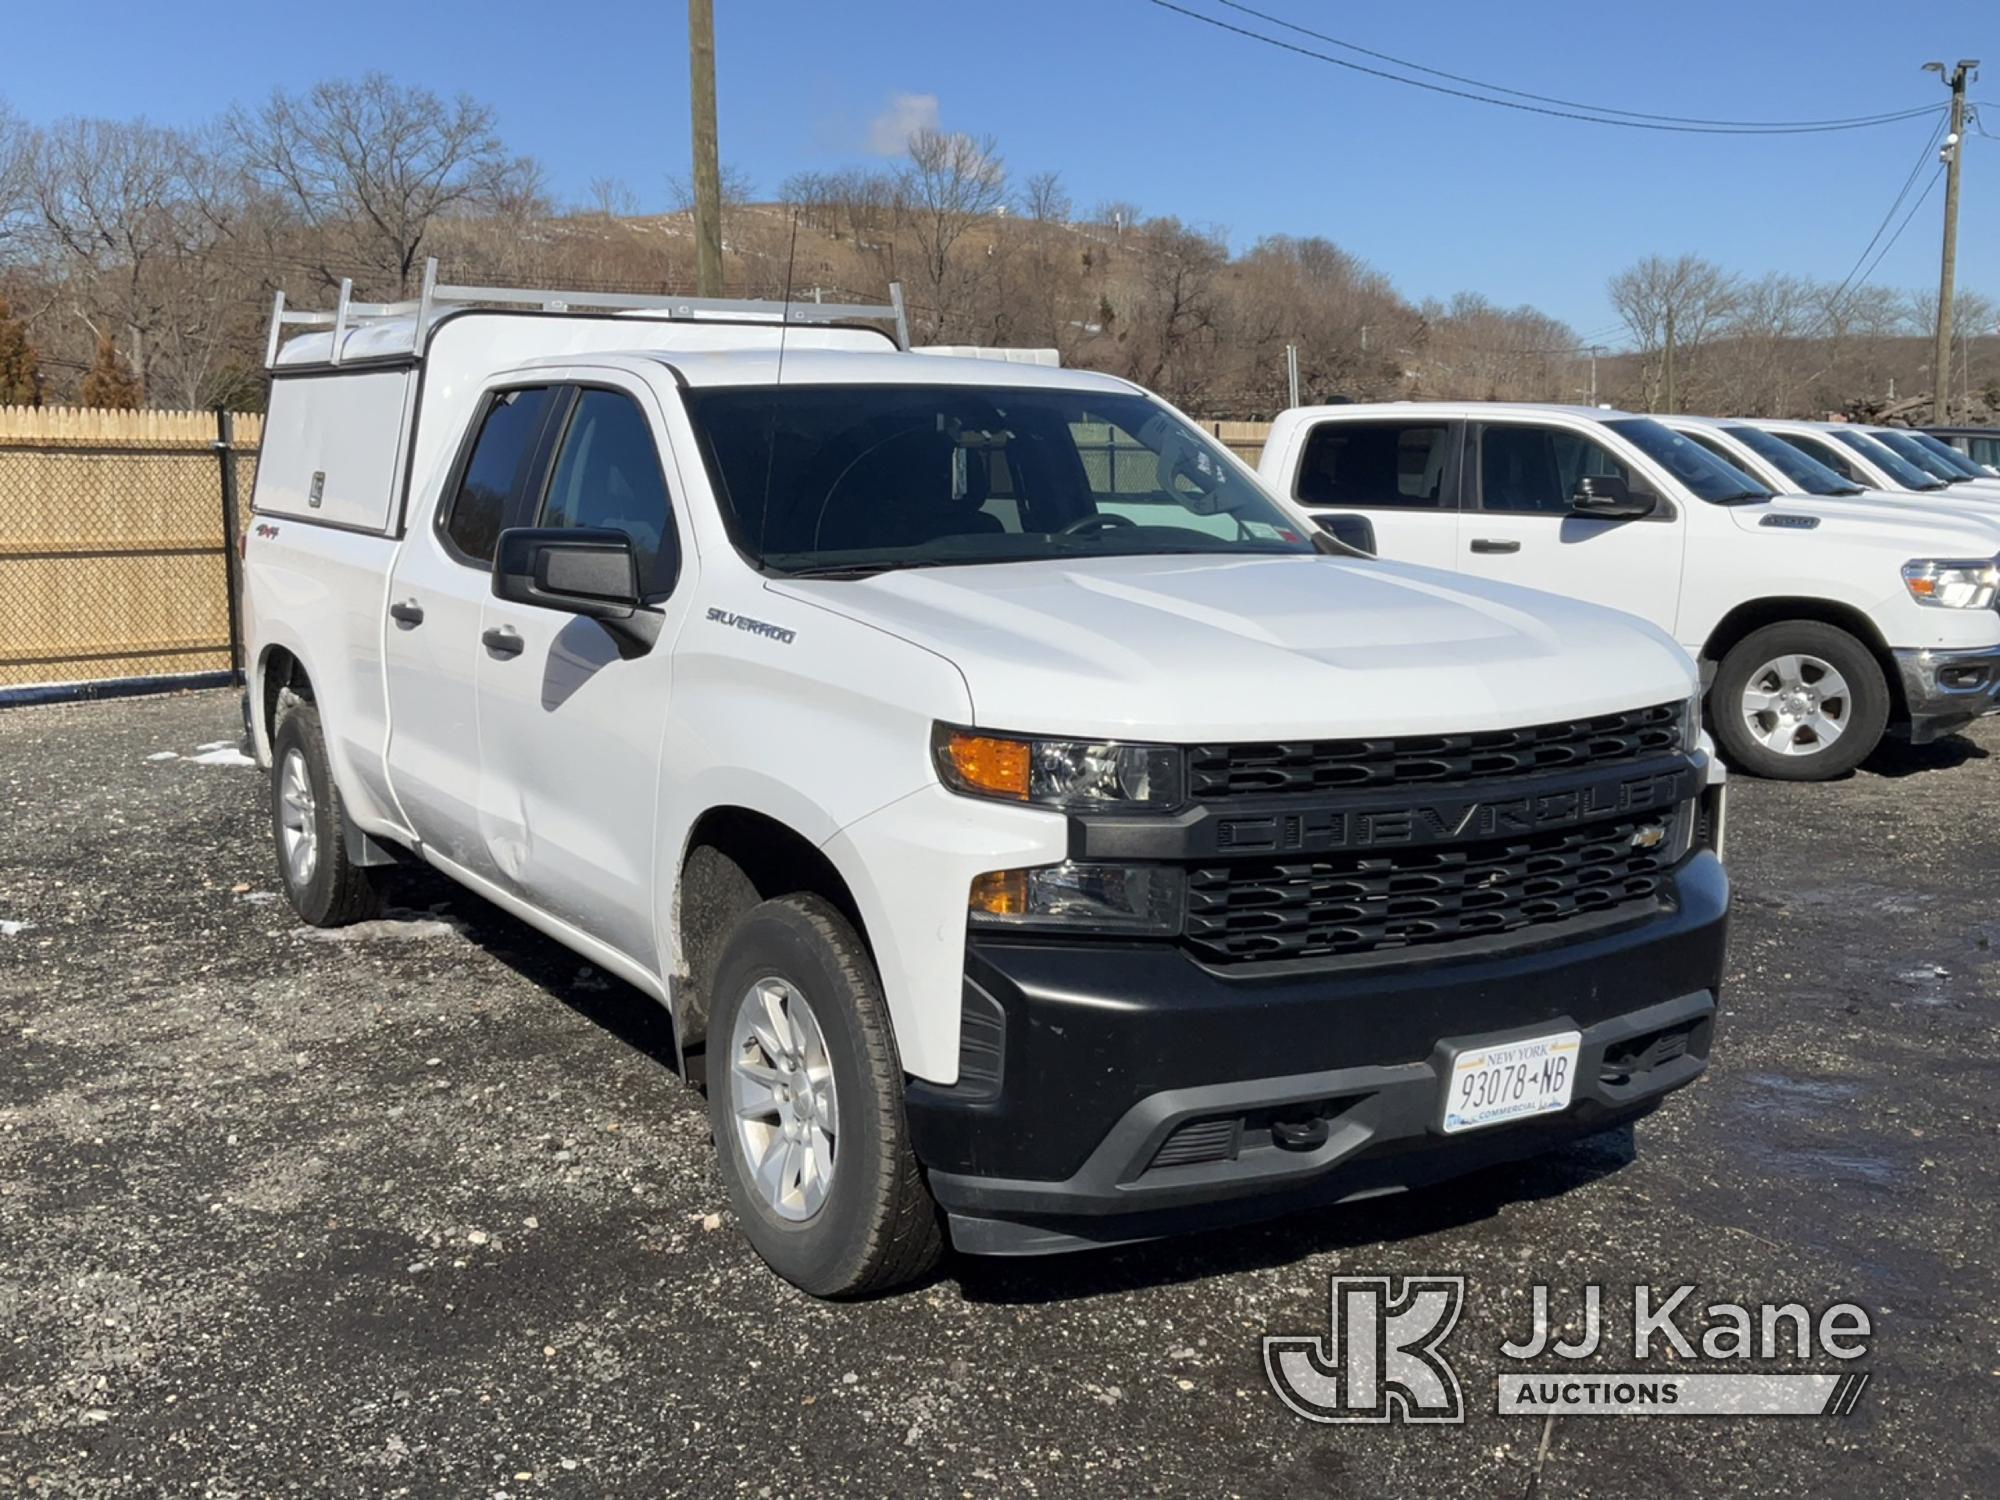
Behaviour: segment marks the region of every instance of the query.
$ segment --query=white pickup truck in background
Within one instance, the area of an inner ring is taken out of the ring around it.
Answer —
[[[901,321],[897,308],[700,304],[433,285],[413,305],[274,317],[271,400],[245,563],[252,739],[272,774],[272,832],[288,896],[306,922],[337,925],[371,909],[380,865],[420,859],[669,1006],[684,1072],[707,1087],[721,1173],[746,1236],[778,1272],[817,1295],[855,1294],[921,1275],[942,1246],[1014,1255],[1126,1240],[1386,1192],[1622,1123],[1698,1075],[1710,1048],[1727,923],[1720,777],[1699,732],[1695,666],[1663,631],[1627,616],[1482,580],[1358,558],[1297,524],[1238,461],[1177,413],[1122,379],[1024,364],[924,356],[849,317]]]
[[[1913,433],[1908,430],[1866,427],[1848,423],[1759,418],[1745,420],[1790,444],[1851,481],[1875,491],[1902,497],[2000,506],[2000,481],[1985,475],[1963,455],[1954,455],[1965,467],[1949,466]]]
[[[1903,518],[1936,517],[1953,523],[1970,518],[1993,526],[2000,536],[2000,497],[1987,498],[1955,489],[1918,493],[1870,488],[1828,466],[1802,448],[1750,420],[1678,414],[1654,417],[1664,426],[1687,437],[1781,496],[1830,497],[1871,501],[1891,507]]]
[[[1667,630],[1704,665],[1709,728],[1735,764],[1764,777],[1819,780],[1849,772],[1891,731],[1920,742],[1963,726],[2000,703],[2000,530],[1976,507],[1898,507],[1863,497],[1783,495],[1655,419],[1599,409],[1461,402],[1302,407],[1279,415],[1259,464],[1267,485],[1308,520],[1377,555],[1531,587],[1627,610]]]

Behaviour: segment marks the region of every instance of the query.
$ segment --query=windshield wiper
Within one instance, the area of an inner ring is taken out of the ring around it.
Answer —
[[[1731,505],[1768,501],[1776,497],[1772,492],[1760,490],[1742,490],[1714,498],[1710,503],[1722,505]]]
[[[949,565],[949,560],[931,559],[898,559],[861,563],[828,563],[788,569],[771,569],[771,576],[783,578],[812,578],[857,579],[869,577],[879,573]]]

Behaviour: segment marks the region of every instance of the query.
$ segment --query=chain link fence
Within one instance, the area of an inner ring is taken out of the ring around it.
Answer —
[[[29,689],[95,691],[107,684],[161,679],[191,682],[235,673],[238,663],[235,573],[239,528],[246,516],[262,422],[257,416],[205,412],[107,411],[49,408],[0,408],[0,701]]]

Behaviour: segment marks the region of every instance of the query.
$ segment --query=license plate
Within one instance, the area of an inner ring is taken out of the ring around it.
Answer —
[[[1457,1133],[1520,1118],[1562,1111],[1571,1101],[1581,1037],[1579,1031],[1567,1031],[1495,1045],[1470,1048],[1455,1054],[1447,1085],[1442,1127],[1444,1133]]]

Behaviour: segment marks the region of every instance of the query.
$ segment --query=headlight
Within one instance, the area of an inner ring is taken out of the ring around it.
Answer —
[[[1064,862],[1050,866],[989,872],[975,877],[969,893],[969,918],[978,928],[1053,929],[1132,935],[1170,935],[1180,930],[1184,893],[1183,873],[1176,867],[1154,865],[1123,866]]]
[[[1183,799],[1182,753],[1175,747],[1123,743],[1045,739],[987,733],[939,724],[933,734],[934,759],[945,786],[965,794],[1086,810],[1158,810],[1173,807]]]
[[[1902,567],[1902,577],[1912,598],[1924,606],[1966,609],[1985,609],[1991,607],[2000,588],[2000,567],[1992,560],[1954,560],[1921,559],[1908,562]]]

